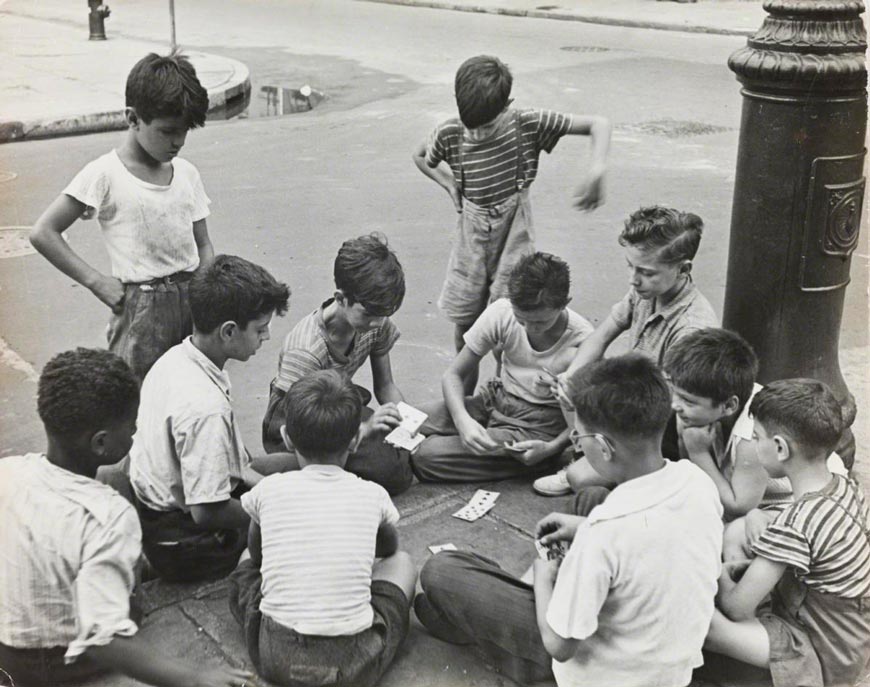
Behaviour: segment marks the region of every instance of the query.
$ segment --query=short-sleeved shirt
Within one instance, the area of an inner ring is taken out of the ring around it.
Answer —
[[[161,356],[143,380],[136,432],[130,455],[130,478],[137,497],[149,508],[160,511],[181,510],[188,512],[191,505],[226,501],[241,479],[242,471],[250,462],[232,406],[229,376],[196,347],[190,336]]]
[[[657,307],[657,299],[641,299],[632,287],[624,298],[613,306],[610,313],[616,324],[624,329],[629,329],[629,346],[631,351],[643,354],[661,366],[667,349],[688,333],[700,329],[720,326],[718,318],[709,302],[697,289],[691,279],[687,279],[683,289],[668,303],[662,307]]]
[[[752,548],[756,555],[794,567],[797,575],[808,587],[844,598],[870,597],[870,534],[868,530],[868,505],[864,493],[853,479],[834,474],[831,480],[823,489],[805,495],[782,510],[770,524]]]
[[[133,636],[138,627],[129,619],[129,600],[135,581],[134,569],[141,553],[141,532],[137,516],[131,505],[112,488],[54,465],[41,453],[0,459],[0,641],[7,646],[24,649],[67,647],[65,658],[69,663],[91,647],[107,645],[116,636]]]
[[[199,255],[193,233],[193,223],[209,216],[209,201],[196,167],[182,158],[172,159],[173,175],[169,185],[156,185],[140,179],[131,173],[114,150],[87,164],[62,192],[88,206],[83,218],[97,217],[111,262],[113,276],[124,282],[138,283],[184,271],[193,271],[199,266]]]
[[[516,319],[509,299],[499,299],[488,306],[464,336],[465,342],[475,354],[482,357],[492,350],[500,350],[502,354],[502,365],[501,378],[505,391],[536,405],[558,406],[558,401],[553,397],[548,384],[540,384],[541,372],[544,368],[557,375],[568,369],[582,341],[595,329],[586,319],[569,309],[566,329],[557,342],[545,351],[537,351],[531,347],[525,328]]]
[[[382,524],[396,524],[400,516],[384,488],[347,472],[338,465],[307,465],[301,470],[266,477],[241,499],[242,507],[260,525],[262,546],[262,597],[260,610],[278,623],[301,634],[329,636],[354,634],[371,627],[374,615],[371,603],[371,578],[378,530]]]
[[[491,207],[504,201],[517,192],[517,121],[521,131],[521,168],[526,187],[536,179],[540,151],[551,152],[560,138],[567,133],[572,123],[571,115],[539,109],[508,110],[500,127],[484,140],[475,142],[467,138],[464,127],[458,118],[452,118],[440,124],[431,134],[426,151],[426,164],[434,169],[442,160],[450,166],[458,187],[463,189],[463,196],[481,207]],[[460,166],[460,144],[462,148],[462,165]],[[464,168],[464,189],[462,174]]]
[[[723,530],[722,507],[714,484],[701,469],[687,461],[667,462],[662,469],[619,485],[581,524],[559,571],[546,617],[551,628],[562,637],[582,640],[575,655],[566,662],[553,661],[552,668],[559,687],[636,687],[688,685],[694,668],[703,664],[701,649],[713,615],[719,573]]]
[[[393,322],[388,318],[376,329],[356,334],[350,351],[344,352],[338,350],[330,343],[322,313],[335,299],[329,299],[316,310],[299,321],[286,337],[279,358],[279,369],[273,385],[285,393],[297,381],[319,370],[335,369],[349,380],[369,357],[384,355],[392,349],[400,334]]]

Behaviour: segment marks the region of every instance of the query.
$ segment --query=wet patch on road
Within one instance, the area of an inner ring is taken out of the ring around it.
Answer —
[[[249,68],[252,88],[251,104],[239,118],[260,118],[304,113],[314,108],[335,111],[349,110],[375,101],[397,98],[419,88],[420,84],[399,74],[384,72],[365,67],[357,61],[326,55],[301,55],[281,47],[243,48],[212,47],[204,46],[203,51],[239,60]]]
[[[674,139],[686,138],[695,136],[721,133],[734,130],[733,128],[714,125],[696,121],[674,120],[665,118],[651,121],[617,125],[614,130],[624,133],[638,133]]]

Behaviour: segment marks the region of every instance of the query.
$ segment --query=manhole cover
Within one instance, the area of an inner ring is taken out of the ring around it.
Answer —
[[[6,226],[0,228],[0,259],[19,257],[26,255],[32,254],[36,252],[28,238],[31,227],[27,226]]]
[[[607,52],[611,50],[605,47],[597,46],[564,46],[560,48],[563,51],[585,53],[596,53]]]
[[[731,128],[708,124],[701,122],[663,119],[652,121],[621,125],[616,128],[621,131],[660,136],[673,139],[718,133],[732,130]]]

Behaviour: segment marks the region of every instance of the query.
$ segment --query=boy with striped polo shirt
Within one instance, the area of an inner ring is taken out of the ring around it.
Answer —
[[[603,202],[603,179],[611,129],[608,119],[600,116],[571,115],[538,109],[510,109],[512,76],[507,66],[495,57],[482,55],[468,59],[460,66],[455,78],[455,94],[459,115],[442,123],[415,150],[413,157],[418,169],[448,191],[460,216],[457,237],[449,260],[446,278],[438,304],[455,326],[455,343],[457,352],[464,347],[464,335],[490,301],[507,296],[507,277],[518,258],[534,251],[534,236],[529,199],[529,187],[536,178],[540,151],[551,152],[563,135],[582,135],[591,137],[592,159],[584,179],[575,193],[574,205],[579,209],[594,209]]]
[[[854,479],[830,473],[826,461],[843,430],[842,408],[827,385],[811,379],[792,379],[771,383],[757,393],[749,407],[755,421],[754,436],[760,462],[773,477],[787,476],[793,488],[794,502],[781,511],[753,546],[754,560],[727,564],[719,581],[718,606],[705,645],[708,649],[770,670],[775,687],[855,685],[866,671],[870,657],[870,537],[867,499]],[[773,605],[757,609],[770,593]]]
[[[242,498],[242,506],[251,518],[248,545],[251,557],[230,576],[230,609],[244,629],[251,660],[263,678],[281,685],[342,685],[368,687],[379,681],[408,631],[409,608],[418,574],[409,555],[398,550],[398,513],[384,488],[344,470],[351,447],[358,441],[363,403],[353,385],[336,370],[321,370],[302,378],[289,389],[284,405],[286,423],[279,428],[288,446],[294,447],[301,469],[267,477]]]

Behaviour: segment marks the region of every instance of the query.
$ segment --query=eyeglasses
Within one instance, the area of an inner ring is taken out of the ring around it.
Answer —
[[[580,433],[575,429],[570,432],[569,437],[572,447],[575,452],[581,452],[585,451],[580,443],[582,439],[591,437],[597,441],[612,454],[615,450],[612,441],[607,437],[600,433]]]

